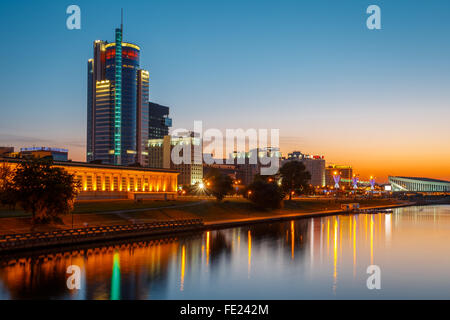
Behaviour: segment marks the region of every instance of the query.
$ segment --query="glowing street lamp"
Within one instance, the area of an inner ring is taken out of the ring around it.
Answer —
[[[198,187],[200,188],[198,189],[204,189],[205,187],[206,186],[202,183],[199,183]]]

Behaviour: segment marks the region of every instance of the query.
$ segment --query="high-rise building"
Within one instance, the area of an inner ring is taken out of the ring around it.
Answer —
[[[146,166],[145,159],[148,136],[148,109],[149,87],[149,75],[147,71],[140,69],[139,59],[140,53],[140,47],[134,44],[122,41],[123,27],[115,29],[115,42],[111,43],[99,40],[94,42],[94,58],[88,61],[88,80],[87,121],[87,161],[100,161],[105,164],[128,165],[137,163]]]
[[[323,156],[319,155],[312,155],[304,154],[299,151],[293,151],[295,152],[289,153],[287,158],[283,159],[282,164],[284,164],[289,161],[298,161],[303,163],[306,169],[311,175],[310,184],[316,186],[322,187],[326,185],[325,168],[325,160]]]
[[[172,120],[169,116],[169,107],[158,104],[149,101],[149,139],[161,139],[169,134],[169,129],[172,125]]]

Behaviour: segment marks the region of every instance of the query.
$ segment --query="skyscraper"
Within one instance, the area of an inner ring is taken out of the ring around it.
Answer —
[[[94,42],[94,58],[88,61],[87,142],[87,161],[100,161],[105,164],[126,165],[138,163],[145,166],[145,159],[148,136],[148,110],[149,88],[149,76],[148,71],[140,69],[139,61],[140,47],[131,43],[123,42],[123,27],[115,29],[115,42],[111,43],[99,40]]]
[[[163,137],[169,134],[169,129],[172,125],[172,119],[168,117],[169,115],[169,107],[163,106],[149,101],[149,139],[163,139]]]

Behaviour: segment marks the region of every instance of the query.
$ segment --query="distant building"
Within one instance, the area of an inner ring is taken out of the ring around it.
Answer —
[[[166,136],[162,139],[150,139],[148,142],[148,163],[151,168],[162,168],[173,169],[180,173],[178,177],[178,185],[193,185],[203,181],[203,166],[201,156],[201,139],[191,132],[177,136]],[[173,162],[171,156],[172,152],[175,147],[180,148],[179,156],[181,159],[184,155],[189,161],[178,164]],[[195,158],[195,150],[199,150],[200,163],[196,163]],[[186,150],[188,154],[183,154]]]
[[[450,181],[426,178],[412,177],[393,176],[389,176],[389,182],[392,187],[392,192],[401,191],[422,192],[450,192]]]
[[[0,156],[9,156],[14,153],[14,147],[0,147]]]
[[[154,169],[134,167],[129,167],[113,165],[104,165],[76,162],[61,162],[55,161],[53,166],[63,168],[69,173],[74,175],[81,185],[81,189],[77,199],[134,199],[138,198],[149,199],[175,199],[177,195],[177,174],[174,170],[162,169]],[[14,167],[23,160],[19,159],[6,159],[0,159],[0,165],[5,164]]]
[[[172,125],[172,120],[169,116],[169,107],[158,104],[149,101],[149,139],[162,139],[169,134],[169,129]]]
[[[43,158],[50,157],[55,161],[68,161],[68,149],[55,148],[43,147],[32,147],[30,148],[21,148],[19,154],[19,158]]]
[[[236,166],[237,170],[237,174],[236,178],[241,181],[242,185],[248,185],[252,183],[256,174],[261,174],[261,169],[270,165],[262,164],[261,160],[263,157],[276,159],[278,168],[278,170],[281,165],[281,153],[279,148],[269,147],[263,148],[253,149],[247,152],[242,152],[236,151],[229,155],[229,158],[224,162],[227,164],[232,164]]]
[[[283,159],[282,165],[290,161],[297,161],[302,162],[305,166],[306,170],[311,174],[310,185],[322,187],[326,185],[325,172],[325,161],[324,156],[320,155],[310,155],[304,154],[299,151],[295,151],[288,154],[287,158]]]
[[[203,167],[203,175],[206,176],[211,172],[214,170],[218,170],[221,174],[227,175],[234,180],[238,180],[238,178],[241,174],[241,173],[237,165],[231,164],[205,164],[204,162]]]
[[[335,173],[339,175],[340,175],[340,181],[339,185],[342,186],[351,186],[352,182],[353,174],[353,170],[351,166],[341,165],[328,165],[325,170],[325,174],[326,186],[330,187],[334,187],[335,184],[334,179],[334,175]]]

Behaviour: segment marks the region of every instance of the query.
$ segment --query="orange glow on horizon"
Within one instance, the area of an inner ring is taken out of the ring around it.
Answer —
[[[450,181],[450,146],[447,129],[434,129],[430,127],[428,131],[424,129],[421,135],[406,140],[403,135],[398,135],[399,129],[387,128],[385,132],[377,132],[376,138],[371,134],[356,134],[347,131],[335,134],[331,137],[322,133],[318,135],[313,132],[307,134],[307,139],[300,144],[297,139],[290,139],[280,136],[280,150],[284,156],[295,150],[301,150],[312,154],[319,153],[324,155],[327,164],[331,163],[343,165],[351,165],[363,180],[367,180],[372,175],[376,177],[379,183],[386,182],[389,175],[396,176],[426,177]],[[74,146],[62,143],[69,148],[69,159],[82,162],[86,160],[85,146]],[[285,134],[293,135],[301,133],[291,133],[287,132]]]

